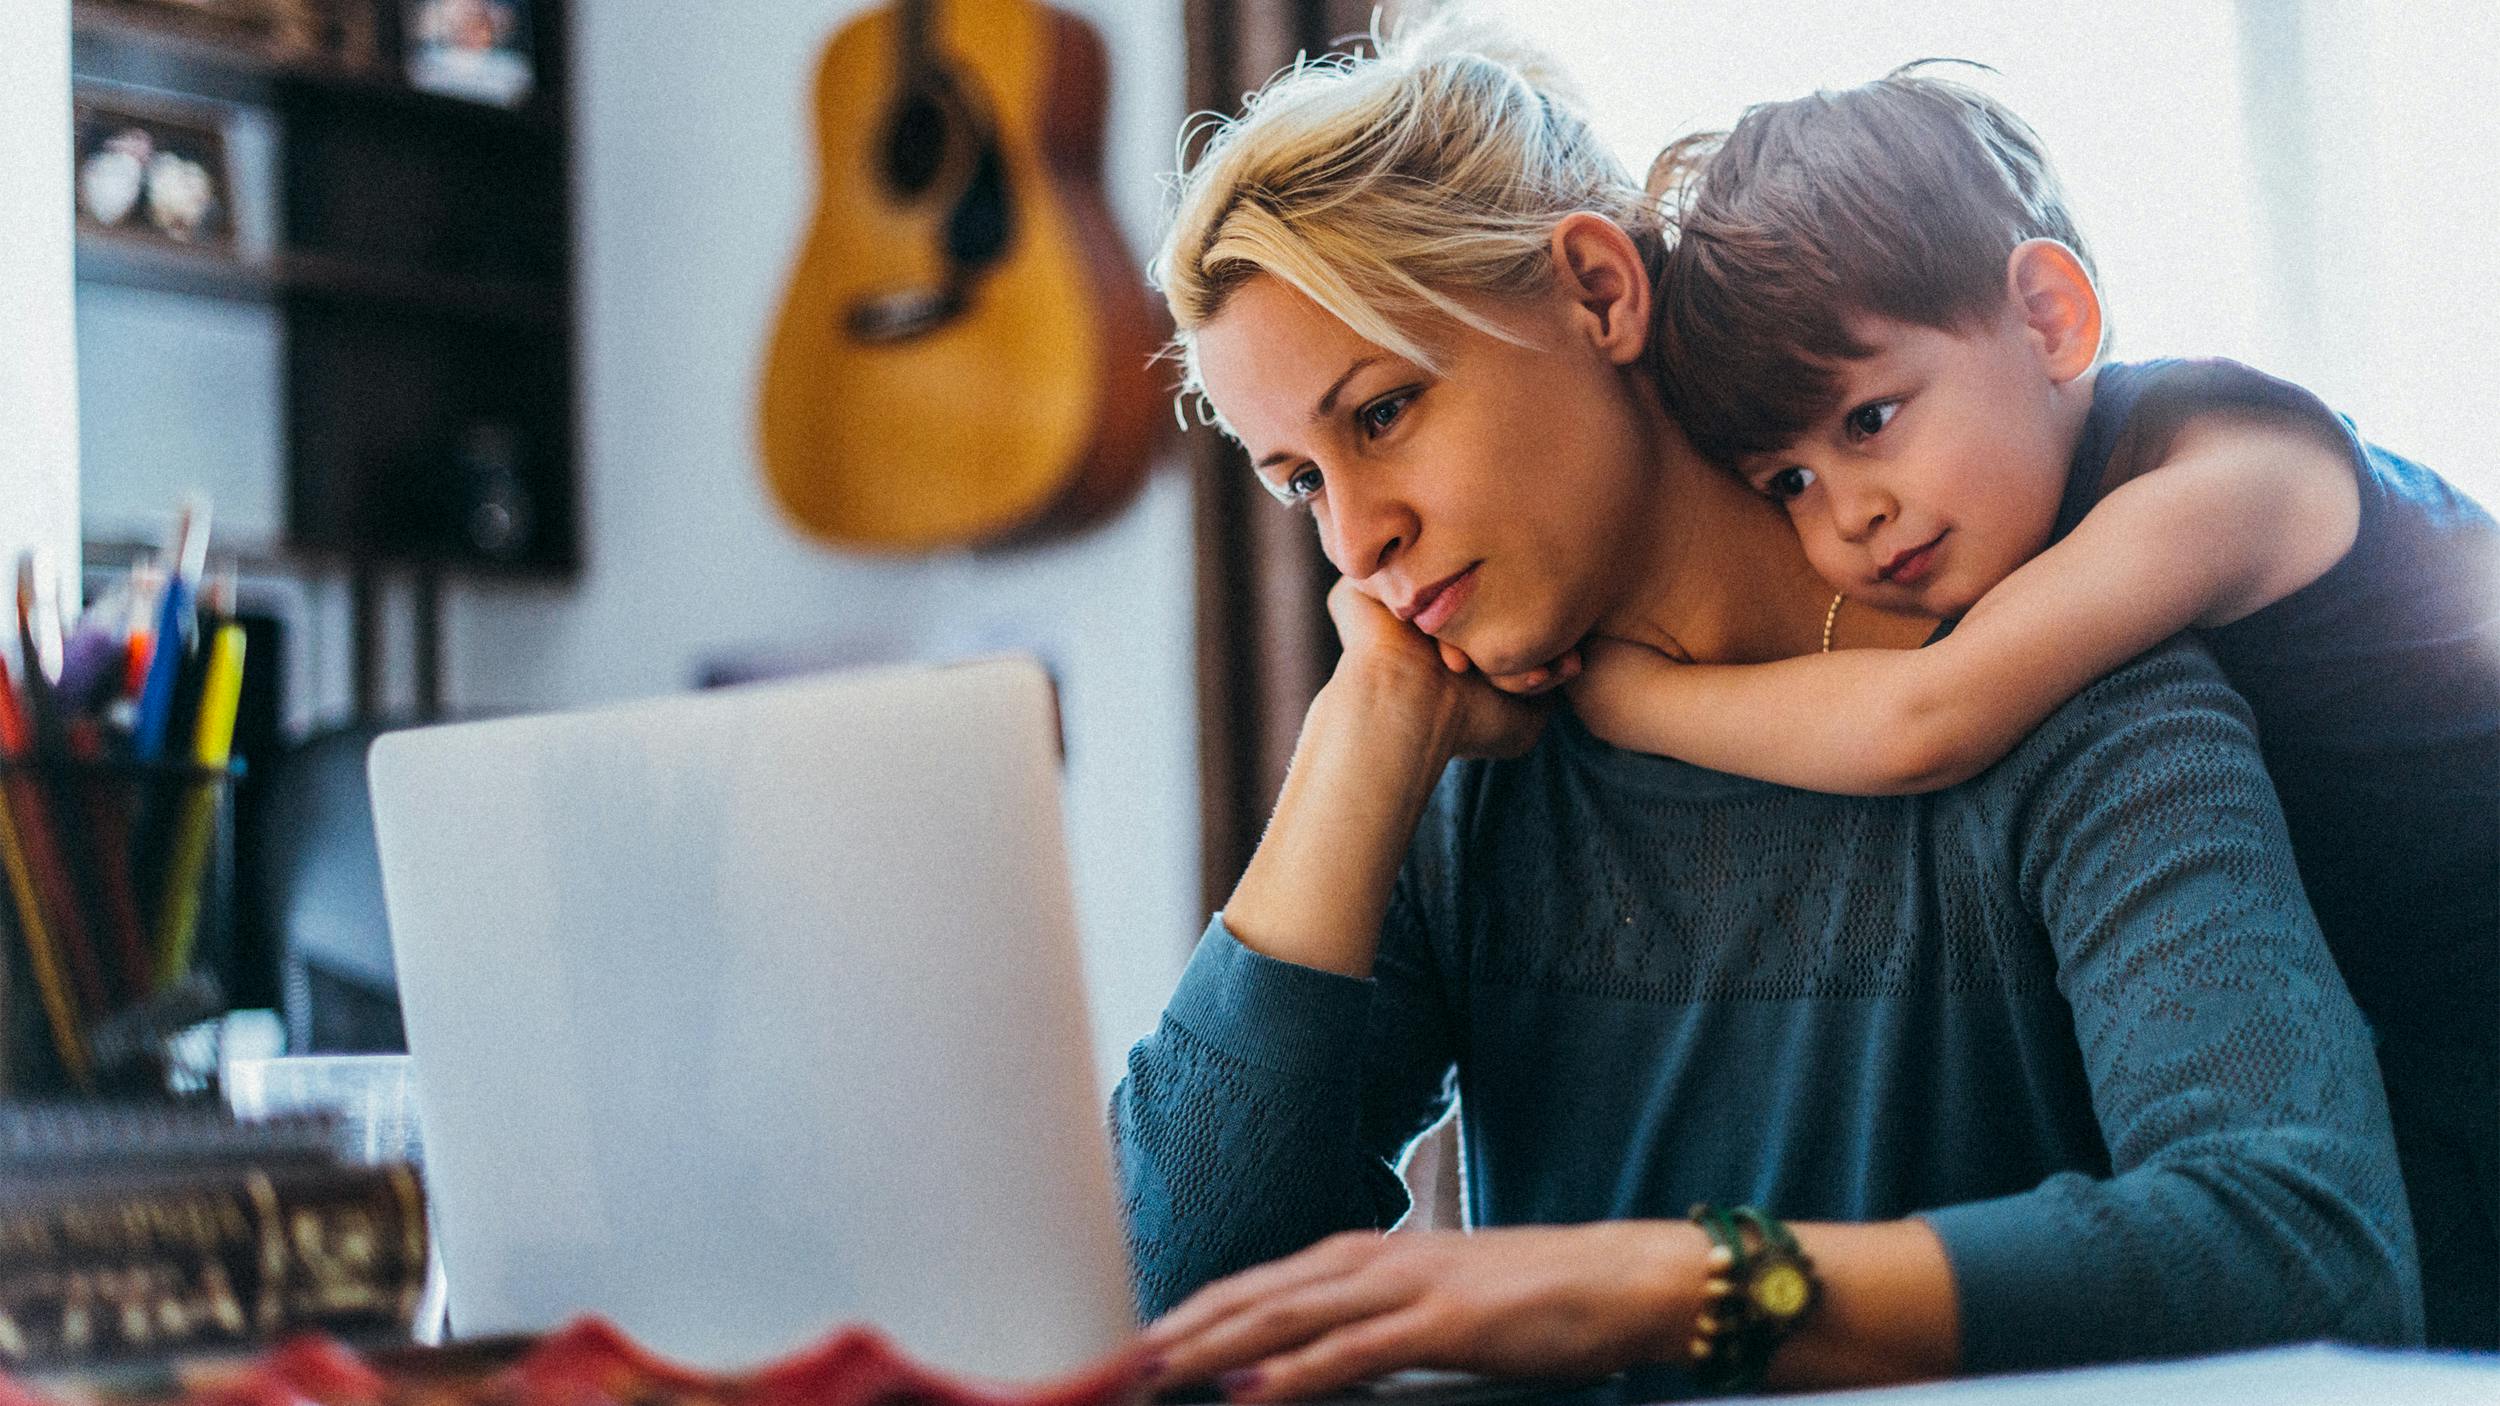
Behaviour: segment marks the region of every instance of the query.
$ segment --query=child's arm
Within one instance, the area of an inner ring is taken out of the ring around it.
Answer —
[[[2359,493],[2348,455],[2323,429],[2231,410],[2201,415],[2184,424],[2155,468],[2109,492],[2069,536],[1992,587],[1946,639],[1919,650],[1850,650],[1748,666],[1680,665],[1638,645],[1593,641],[1570,696],[1585,725],[1606,741],[1772,782],[1842,794],[1908,794],[1947,787],[1985,770],[2085,685],[2176,632],[2234,622],[2316,580],[2349,550],[2358,529]]]

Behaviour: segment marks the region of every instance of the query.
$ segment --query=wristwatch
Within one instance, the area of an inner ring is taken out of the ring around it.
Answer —
[[[1709,1392],[1750,1391],[1763,1385],[1772,1353],[1812,1314],[1821,1294],[1811,1261],[1785,1226],[1758,1208],[1743,1206],[1727,1209],[1700,1202],[1689,1215],[1713,1242],[1707,1261],[1708,1271],[1690,1345],[1696,1383]]]

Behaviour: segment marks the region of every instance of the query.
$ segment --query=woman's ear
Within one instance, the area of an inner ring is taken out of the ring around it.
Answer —
[[[2007,276],[2009,295],[2053,381],[2062,386],[2089,371],[2099,359],[2104,327],[2102,307],[2091,276],[2074,250],[2056,240],[2034,239],[2018,244],[2008,257]]]
[[[1587,335],[1592,345],[1616,365],[1631,365],[1641,357],[1648,337],[1652,294],[1646,263],[1635,241],[1618,223],[1598,213],[1582,211],[1565,216],[1552,231],[1550,247],[1557,296],[1565,303],[1573,326]]]

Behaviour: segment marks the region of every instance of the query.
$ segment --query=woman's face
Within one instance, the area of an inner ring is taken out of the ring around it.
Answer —
[[[1195,338],[1200,377],[1216,410],[1244,444],[1265,486],[1313,515],[1327,559],[1361,590],[1492,674],[1523,672],[1576,645],[1620,598],[1639,565],[1638,543],[1657,482],[1656,447],[1627,367],[1640,347],[1622,353],[1624,309],[1592,307],[1576,289],[1479,308],[1529,343],[1525,347],[1461,326],[1439,339],[1439,375],[1368,341],[1279,278],[1262,274],[1240,289]]]

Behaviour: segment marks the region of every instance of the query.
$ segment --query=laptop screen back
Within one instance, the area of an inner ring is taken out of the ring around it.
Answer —
[[[937,1366],[1017,1378],[1068,1369],[1135,1330],[1099,1093],[1094,1084],[1061,819],[1051,685],[1030,662],[996,661],[942,669],[892,670],[672,698],[591,712],[447,726],[382,737],[370,760],[380,853],[454,1330],[462,1336],[543,1329],[584,1311],[606,1315],[657,1350],[717,1369],[749,1366],[812,1342],[840,1321],[872,1322]]]

